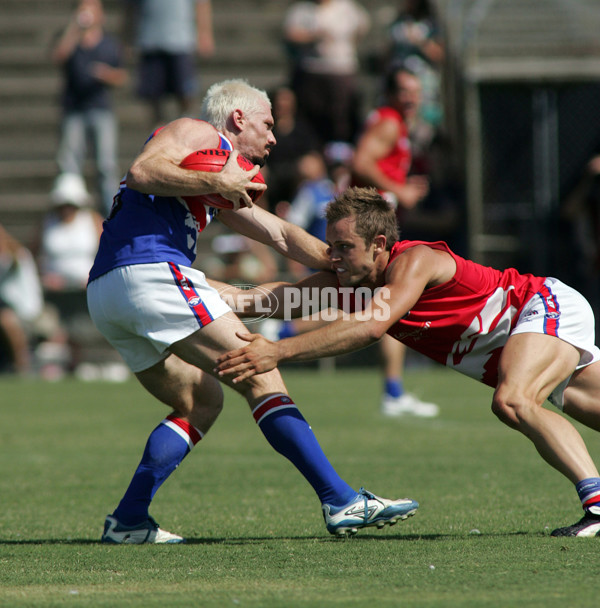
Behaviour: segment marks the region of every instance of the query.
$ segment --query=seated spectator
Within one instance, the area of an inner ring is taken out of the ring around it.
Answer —
[[[0,370],[26,375],[32,371],[31,362],[31,349],[35,322],[41,313],[43,306],[43,297],[37,270],[32,254],[0,225]],[[22,297],[25,292],[28,297]]]
[[[54,188],[50,195],[51,207],[43,218],[34,249],[38,263],[46,302],[57,310],[61,327],[52,332],[51,340],[57,353],[62,345],[68,349],[68,356],[62,354],[54,364],[66,366],[66,371],[73,371],[81,361],[81,353],[86,341],[93,341],[97,333],[90,320],[87,311],[85,286],[97,249],[102,228],[102,217],[90,207],[91,200],[82,177],[77,174],[60,174],[56,180]]]
[[[215,254],[206,258],[203,263],[211,270],[211,276],[216,276],[222,281],[233,283],[259,284],[265,282],[276,280],[278,272],[278,266],[277,261],[270,247],[239,234],[228,230],[212,239],[211,250]]]
[[[291,203],[286,219],[292,223],[301,227],[314,236],[324,241],[326,225],[325,214],[325,207],[336,195],[334,182],[330,179],[323,155],[316,151],[306,155],[299,161],[298,168],[300,183],[298,190]]]
[[[51,197],[52,206],[43,219],[36,249],[43,286],[46,291],[84,290],[87,283],[89,271],[93,263],[102,229],[102,217],[89,207],[91,200],[82,177],[77,174],[61,174],[57,179]]]

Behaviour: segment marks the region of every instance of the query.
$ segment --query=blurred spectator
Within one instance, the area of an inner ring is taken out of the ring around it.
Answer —
[[[87,341],[93,341],[97,334],[88,316],[85,289],[90,269],[93,263],[102,229],[102,217],[90,207],[90,198],[82,178],[77,174],[60,174],[50,195],[51,207],[42,220],[34,249],[38,264],[46,303],[58,312],[58,323],[51,331],[41,357],[48,363],[48,376],[59,377],[63,366],[66,371],[73,371],[82,361],[82,353]]]
[[[291,203],[285,210],[284,216],[286,220],[301,227],[314,236],[324,241],[326,240],[326,230],[325,209],[327,205],[336,195],[336,185],[330,177],[327,164],[323,154],[317,151],[312,151],[299,159],[297,168],[299,184]],[[268,319],[262,323],[260,331],[270,339],[276,340],[296,335],[322,326],[324,322],[320,319],[316,320],[309,317],[285,321]],[[293,280],[298,280],[314,271],[292,260],[288,260],[287,264],[289,273]],[[331,321],[337,316],[335,312],[327,311]]]
[[[165,109],[165,100],[173,95],[177,103],[179,116],[193,114],[193,103],[198,92],[198,85],[196,73],[196,56],[211,57],[215,51],[211,0],[126,0],[125,33],[127,40],[132,41],[139,54],[138,63],[138,95],[150,105],[152,127],[160,126],[168,120]]]
[[[203,265],[210,270],[211,276],[215,276],[219,280],[231,283],[259,284],[277,279],[278,268],[277,261],[270,247],[234,232],[228,230],[212,239],[211,250],[215,255],[204,260]]]
[[[31,371],[31,344],[34,333],[34,324],[41,314],[43,307],[43,296],[36,266],[31,252],[21,244],[0,225],[0,370],[25,374]]]
[[[266,194],[269,210],[275,213],[280,202],[289,203],[297,190],[298,184],[298,160],[307,153],[319,150],[320,146],[319,139],[311,124],[298,112],[296,95],[289,87],[281,86],[271,92],[272,111],[275,122],[273,132],[277,141],[277,145],[271,149],[267,166],[262,169],[268,184],[268,189]]]
[[[420,113],[424,120],[435,127],[441,123],[443,113],[441,97],[441,66],[444,59],[444,51],[437,19],[430,0],[400,0],[396,17],[389,27],[389,42],[384,65],[388,69],[405,65],[419,77],[422,88],[422,101]]]
[[[427,195],[429,188],[427,177],[420,175],[408,176],[412,163],[411,128],[417,123],[421,96],[420,81],[415,74],[403,67],[398,67],[391,70],[385,79],[385,103],[371,112],[367,118],[364,129],[357,143],[353,161],[353,185],[376,187],[388,201],[396,206],[400,221],[404,212],[415,207]]]
[[[324,241],[326,240],[325,206],[336,196],[335,184],[329,177],[325,160],[320,152],[313,152],[304,156],[299,162],[298,170],[301,181],[297,192],[291,203],[286,219],[292,223],[303,228],[312,235]]]
[[[298,104],[321,139],[321,145],[331,141],[353,142],[360,118],[360,105],[358,43],[370,30],[370,18],[368,12],[356,0],[317,0],[294,2],[288,9],[283,23],[284,37],[292,64],[291,85],[297,96]]]
[[[64,77],[61,130],[57,161],[61,173],[83,174],[88,138],[92,144],[102,212],[108,215],[118,183],[117,138],[117,123],[111,99],[111,88],[123,85],[127,79],[127,73],[122,66],[121,50],[115,39],[104,32],[104,12],[101,0],[81,0],[66,27],[55,42],[52,52],[53,61],[63,69]]]
[[[48,292],[68,290],[85,290],[89,272],[95,257],[102,228],[102,217],[90,207],[90,198],[81,175],[67,173],[58,176],[51,197],[52,206],[43,219],[36,250],[44,290]]]
[[[410,132],[411,126],[417,123],[421,98],[421,88],[419,78],[407,68],[395,66],[385,78],[385,104],[373,110],[367,119],[364,130],[357,143],[353,161],[353,180],[355,185],[376,187],[390,203],[395,204],[401,231],[405,215],[420,204],[429,193],[429,179],[423,175],[409,175],[412,163],[412,156]],[[439,410],[436,404],[423,402],[404,390],[404,371],[406,347],[387,335],[380,342],[384,376],[384,385],[380,411],[386,416],[414,415],[424,417],[435,417]]]

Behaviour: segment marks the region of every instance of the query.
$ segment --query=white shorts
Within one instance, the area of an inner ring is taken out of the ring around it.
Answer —
[[[87,292],[88,309],[93,322],[111,345],[115,347],[133,372],[143,371],[166,357],[169,346],[193,333],[231,310],[215,290],[207,284],[204,273],[189,267],[164,262],[119,267],[97,278],[88,285]]]
[[[580,369],[600,360],[600,350],[595,344],[595,324],[593,311],[587,300],[578,292],[555,278],[547,278],[541,291],[529,300],[522,311],[511,335],[522,333],[541,333],[555,336],[577,348],[580,353],[580,361],[575,369]],[[570,380],[570,376],[566,380],[556,387],[549,397],[550,401],[562,410],[564,404],[563,393]]]

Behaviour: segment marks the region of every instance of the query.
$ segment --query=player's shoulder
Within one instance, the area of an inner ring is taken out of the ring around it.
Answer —
[[[218,131],[213,125],[206,121],[199,119],[188,117],[180,117],[168,123],[165,126],[163,130],[167,130],[188,131],[192,133],[198,133],[209,132],[217,135]]]
[[[447,248],[443,247],[444,243],[440,242],[431,242],[403,240],[395,243],[391,250],[387,267],[387,272],[399,265],[398,263],[401,259],[403,264],[416,265],[429,264],[437,258],[439,254],[448,254]]]
[[[457,261],[446,244],[442,241],[431,242],[417,241],[401,241],[393,247],[385,273],[387,281],[392,284],[400,284],[407,280],[422,278],[428,287],[439,285],[445,283],[455,276],[457,269]]]
[[[203,120],[186,117],[182,117],[172,121],[155,133],[163,138],[167,137],[176,138],[180,144],[195,150],[219,147],[220,139],[219,133],[213,125]]]
[[[372,113],[380,119],[378,120],[392,120],[398,122],[402,122],[402,117],[398,110],[391,106],[384,105],[374,109]]]
[[[382,130],[396,132],[400,130],[403,123],[402,118],[398,112],[393,108],[389,106],[382,106],[371,111],[366,120],[365,124],[367,131]]]

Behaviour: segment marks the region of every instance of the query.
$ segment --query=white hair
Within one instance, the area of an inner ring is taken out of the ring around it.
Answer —
[[[225,129],[229,117],[234,110],[238,109],[247,114],[252,114],[261,110],[264,101],[271,107],[270,100],[266,92],[250,85],[245,79],[229,79],[212,85],[208,90],[202,102],[200,113],[200,118],[208,122],[219,130]]]

